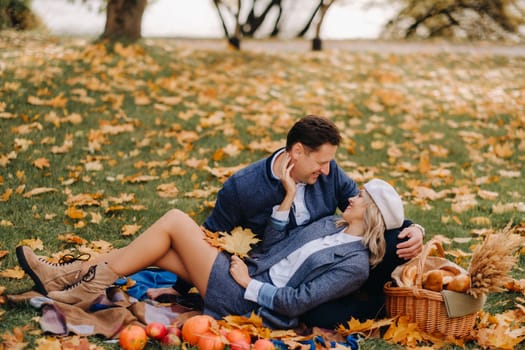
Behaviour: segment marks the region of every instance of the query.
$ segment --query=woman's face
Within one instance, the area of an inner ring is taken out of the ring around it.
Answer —
[[[371,200],[368,194],[365,190],[361,190],[357,196],[349,198],[349,203],[342,215],[343,219],[348,222],[359,220],[363,220],[367,208]]]

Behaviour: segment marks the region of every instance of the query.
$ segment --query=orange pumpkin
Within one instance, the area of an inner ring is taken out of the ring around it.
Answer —
[[[216,320],[210,316],[206,315],[196,315],[186,320],[182,328],[182,336],[183,340],[187,342],[191,345],[197,345],[200,335],[209,332],[211,328],[216,326]]]

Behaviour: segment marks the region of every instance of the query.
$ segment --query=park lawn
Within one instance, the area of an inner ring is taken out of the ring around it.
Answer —
[[[443,53],[385,54],[336,50],[320,52],[276,52],[191,49],[169,40],[145,40],[137,46],[107,48],[83,38],[57,38],[31,34],[8,33],[0,44],[0,251],[0,296],[28,291],[32,285],[29,277],[15,278],[17,263],[15,247],[23,241],[39,246],[38,254],[47,255],[75,247],[80,241],[99,250],[108,242],[113,248],[125,245],[170,208],[181,208],[201,223],[209,213],[222,182],[235,170],[267,155],[284,144],[286,132],[297,119],[309,113],[327,116],[339,125],[344,140],[337,154],[338,163],[360,184],[375,176],[391,181],[406,201],[406,216],[426,227],[427,237],[442,236],[449,258],[467,267],[470,252],[484,235],[510,226],[517,234],[525,235],[525,181],[523,171],[525,151],[525,57]],[[0,336],[29,323],[32,331],[40,329],[34,319],[40,314],[29,306],[4,305],[0,305]],[[496,314],[524,304],[522,291],[490,294],[484,310]],[[377,338],[362,342],[363,349],[400,347]],[[518,280],[525,278],[523,250],[512,276]],[[42,336],[26,331],[24,341],[34,344]],[[82,194],[90,201],[74,201]]]

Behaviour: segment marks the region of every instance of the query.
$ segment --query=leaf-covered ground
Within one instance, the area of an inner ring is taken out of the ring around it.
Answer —
[[[516,234],[525,235],[525,57],[469,53],[390,53],[354,52],[333,49],[322,52],[205,50],[178,45],[168,40],[149,40],[136,46],[107,48],[84,39],[67,39],[3,32],[0,50],[0,349],[27,344],[28,348],[47,345],[36,322],[39,313],[31,308],[5,304],[6,295],[27,291],[33,284],[19,269],[14,251],[21,242],[34,246],[39,254],[50,256],[60,251],[79,249],[93,254],[126,244],[170,208],[181,207],[201,223],[211,209],[221,182],[236,170],[283,145],[287,129],[300,117],[309,114],[325,115],[335,121],[345,137],[336,159],[359,184],[375,176],[392,181],[406,200],[406,216],[426,227],[428,237],[441,236],[450,259],[467,266],[473,248],[483,236],[502,229],[508,224]],[[525,335],[525,259],[521,250],[518,266],[511,272],[515,282],[510,290],[490,295],[468,347],[522,348]],[[416,332],[400,324],[383,339],[379,336],[362,342],[362,348],[395,348],[394,343],[412,347]]]

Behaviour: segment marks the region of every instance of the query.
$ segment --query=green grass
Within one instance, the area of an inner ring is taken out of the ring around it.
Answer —
[[[15,247],[22,239],[39,238],[44,242],[43,256],[72,246],[56,239],[59,234],[70,232],[89,240],[105,240],[117,247],[127,244],[132,238],[121,236],[120,231],[125,224],[140,224],[144,229],[170,208],[177,207],[189,213],[199,222],[205,220],[222,180],[205,170],[249,163],[269,154],[278,144],[283,145],[286,132],[293,122],[307,114],[320,114],[332,118],[342,130],[344,141],[336,158],[360,184],[374,175],[392,181],[405,198],[407,216],[427,228],[427,238],[440,234],[450,238],[475,237],[472,230],[484,228],[469,220],[478,216],[490,218],[489,228],[501,229],[509,222],[524,229],[525,215],[522,208],[525,196],[524,162],[525,58],[446,53],[435,56],[424,54],[385,54],[339,51],[274,53],[194,50],[179,47],[171,41],[150,40],[124,52],[91,45],[87,42],[10,33],[0,50],[0,112],[13,117],[0,119],[0,160],[10,159],[5,166],[0,166],[0,195],[14,191],[7,201],[0,203],[0,249],[10,252],[0,262],[0,271],[16,267]],[[106,199],[124,194],[135,194],[135,205],[143,206],[144,210],[127,209],[110,215],[104,213],[104,205],[81,208],[102,215],[101,223],[91,223],[89,215],[82,228],[74,227],[78,221],[65,216],[67,194],[98,193]],[[0,323],[0,335],[28,322],[39,313],[29,307],[4,305]],[[516,296],[509,292],[491,295],[485,308],[491,312],[501,312],[511,307]],[[29,277],[19,280],[0,277],[0,286],[5,286],[5,294],[19,293],[32,287]],[[462,213],[452,210],[458,193],[473,193],[476,204]],[[434,200],[417,198],[415,186],[427,186],[437,192],[448,191],[445,197]],[[162,198],[156,192],[157,185],[173,182],[180,191],[178,198]],[[68,100],[62,107],[28,104],[30,95],[46,101],[61,95]],[[379,339],[363,342],[362,349],[398,348]],[[52,187],[57,191],[26,198],[22,194],[39,187]],[[430,152],[430,170],[421,172],[418,167],[422,152]],[[213,160],[218,149],[235,146],[238,152]],[[136,183],[122,180],[137,175],[157,176],[155,180]],[[519,264],[512,272],[515,278],[524,278],[525,261],[522,255]],[[516,208],[500,213],[494,213],[494,205],[516,203]],[[196,189],[211,190],[206,198],[185,197]],[[37,169],[32,163],[39,158],[49,159],[50,168]],[[61,146],[69,139],[73,146],[64,153],[53,152],[53,146]],[[478,195],[479,189],[499,194],[495,199],[484,199]],[[151,102],[146,105],[136,104],[136,96],[147,96]],[[74,113],[82,116],[79,124],[66,120]],[[494,150],[502,145],[511,150],[507,155]],[[100,164],[100,170],[91,170],[87,164]],[[442,155],[435,151],[439,147],[447,151]],[[177,100],[165,104],[163,98]],[[110,125],[116,133],[105,131]]]

